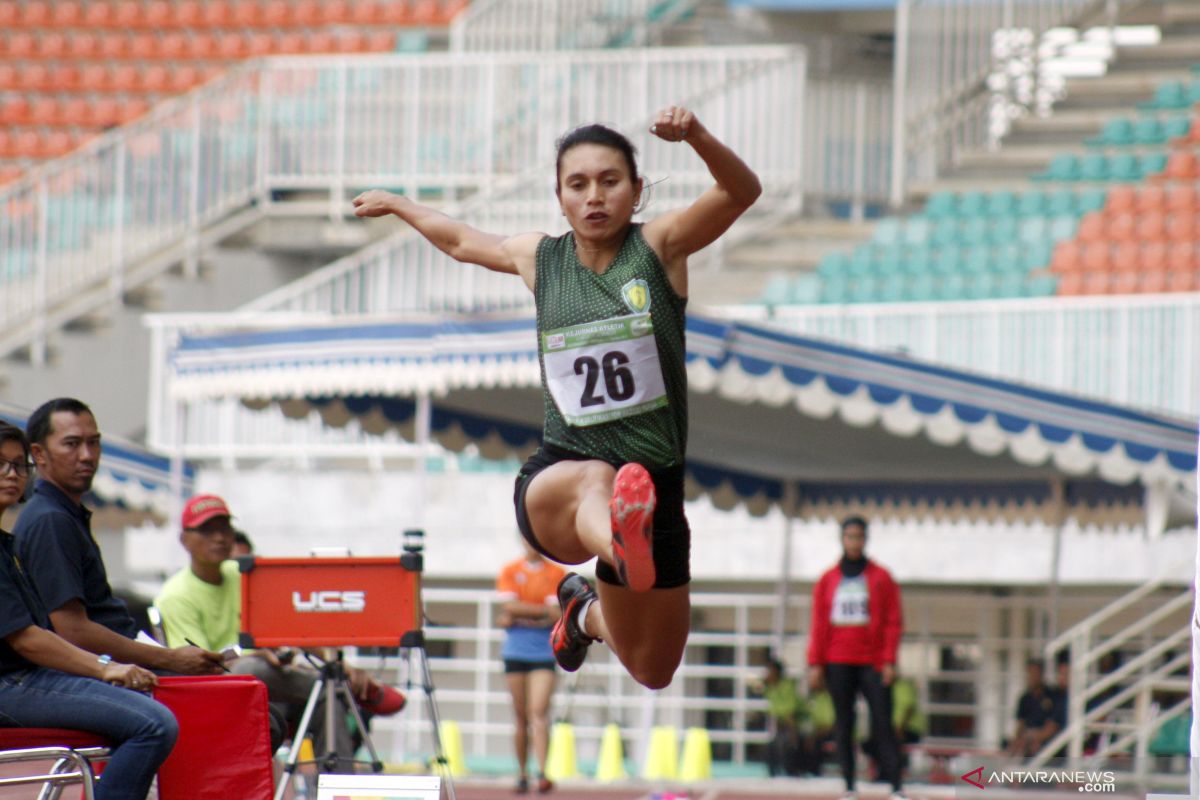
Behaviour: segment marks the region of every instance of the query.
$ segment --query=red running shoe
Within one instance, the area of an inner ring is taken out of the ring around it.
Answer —
[[[363,709],[377,716],[389,716],[398,713],[406,704],[406,696],[394,688],[373,682],[368,690],[366,700],[360,701],[359,706]]]
[[[555,623],[551,633],[551,643],[556,661],[565,671],[574,672],[579,669],[586,657],[588,647],[595,639],[580,629],[576,620],[580,608],[588,601],[596,598],[595,592],[586,579],[576,573],[568,573],[559,583],[557,590],[561,611],[560,619]]]
[[[654,586],[656,574],[652,551],[652,528],[656,497],[653,482],[647,470],[639,464],[630,463],[621,467],[616,476],[610,502],[613,554],[616,568],[624,584],[634,592],[646,592]]]

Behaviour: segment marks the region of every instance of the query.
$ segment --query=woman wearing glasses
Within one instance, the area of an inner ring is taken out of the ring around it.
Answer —
[[[94,792],[97,800],[144,800],[157,770],[173,748],[178,732],[177,722],[167,708],[141,692],[150,690],[158,683],[154,674],[140,667],[113,662],[110,657],[81,650],[49,630],[49,617],[14,553],[12,536],[0,527],[0,727],[44,727],[82,730],[103,736],[112,743],[112,755]],[[0,523],[6,510],[22,501],[30,467],[30,451],[23,431],[0,420]]]

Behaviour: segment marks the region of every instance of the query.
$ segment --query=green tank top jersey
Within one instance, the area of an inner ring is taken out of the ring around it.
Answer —
[[[544,441],[580,454],[614,463],[637,462],[651,470],[683,464],[687,434],[687,386],[685,356],[685,299],[676,295],[657,256],[644,239],[640,224],[633,224],[613,263],[600,275],[579,263],[572,233],[543,239],[537,247],[535,289],[540,364],[545,410]]]

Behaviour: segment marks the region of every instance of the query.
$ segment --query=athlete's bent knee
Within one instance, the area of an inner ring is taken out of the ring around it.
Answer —
[[[647,663],[628,667],[630,674],[636,681],[647,688],[654,690],[663,689],[671,683],[678,664]]]

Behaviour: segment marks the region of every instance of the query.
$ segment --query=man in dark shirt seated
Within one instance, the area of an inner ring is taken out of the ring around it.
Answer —
[[[1037,660],[1029,660],[1027,664],[1027,689],[1019,698],[1016,713],[1017,726],[1015,734],[1008,748],[1008,754],[1017,757],[1031,757],[1060,731],[1064,723],[1064,709],[1057,692],[1050,689],[1044,684],[1043,664]]]
[[[101,457],[101,439],[96,420],[87,405],[67,397],[46,402],[30,416],[26,428],[39,478],[31,500],[26,504],[13,531],[17,552],[48,611],[53,629],[66,640],[89,652],[110,654],[117,661],[136,664],[159,671],[187,674],[215,674],[222,671],[221,654],[193,646],[166,648],[136,641],[138,629],[124,604],[112,594],[101,552],[90,529],[91,511],[82,504],[83,495],[89,491]]]

